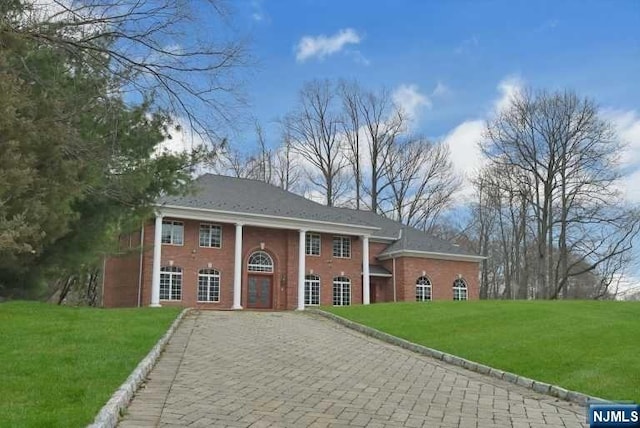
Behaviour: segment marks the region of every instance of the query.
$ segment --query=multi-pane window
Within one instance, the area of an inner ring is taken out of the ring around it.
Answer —
[[[349,278],[343,277],[335,277],[333,280],[333,306],[346,306],[350,305],[351,299],[351,286]]]
[[[162,225],[162,232],[161,237],[163,245],[164,244],[183,245],[184,231],[184,226],[183,222],[177,221],[163,220]]]
[[[432,300],[432,286],[430,281],[426,276],[422,276],[417,279],[416,284],[416,301],[428,301]]]
[[[319,234],[311,233],[307,233],[305,243],[306,251],[306,255],[314,255],[319,256],[320,254],[321,242],[321,238]]]
[[[320,305],[320,277],[317,275],[305,275],[305,305]]]
[[[333,236],[333,256],[341,258],[351,258],[351,238],[346,236]]]
[[[467,285],[463,279],[456,279],[453,284],[453,300],[467,300]]]
[[[168,266],[160,268],[160,300],[181,300],[182,294],[182,269],[174,266]]]
[[[273,272],[273,261],[271,257],[267,253],[263,251],[257,251],[252,253],[248,261],[248,271],[255,272],[265,272],[269,273]]]
[[[201,269],[198,274],[198,294],[197,298],[198,302],[219,302],[220,292],[220,275],[218,271],[213,269]]]
[[[222,231],[221,227],[216,225],[202,223],[204,224],[200,224],[199,235],[199,243],[200,247],[204,247],[221,248],[222,236]]]

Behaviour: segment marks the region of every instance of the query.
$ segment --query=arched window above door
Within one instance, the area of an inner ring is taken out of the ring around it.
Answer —
[[[253,272],[257,272],[272,273],[274,268],[273,260],[269,254],[263,251],[256,251],[249,256],[248,263],[248,271]]]

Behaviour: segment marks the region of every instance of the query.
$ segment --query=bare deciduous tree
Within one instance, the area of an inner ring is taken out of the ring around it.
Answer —
[[[342,121],[342,129],[346,142],[347,154],[346,156],[353,173],[354,181],[353,185],[355,193],[355,208],[359,210],[361,206],[362,197],[361,193],[363,185],[363,172],[362,155],[363,145],[360,138],[361,121],[360,100],[361,89],[356,82],[350,82],[342,81],[339,86],[344,118]]]
[[[275,157],[275,184],[285,190],[290,191],[294,191],[300,179],[300,172],[298,163],[294,155],[292,147],[292,140],[288,126],[283,125],[281,128],[281,139],[282,139],[280,147],[277,149]]]
[[[371,211],[380,212],[380,205],[390,181],[387,176],[391,153],[396,140],[406,129],[407,120],[401,110],[393,103],[392,98],[387,90],[373,91],[364,90],[354,82],[348,83],[343,82],[340,86],[340,91],[343,107],[343,131],[346,142],[346,153],[354,174],[354,188],[356,195],[356,208],[360,208],[363,191],[369,198],[365,203]]]
[[[605,295],[608,287],[624,266],[633,241],[640,227],[638,212],[626,206],[617,186],[621,177],[617,156],[621,147],[609,123],[600,118],[597,107],[591,100],[580,98],[572,92],[551,93],[526,91],[513,98],[509,107],[488,124],[481,148],[489,160],[492,182],[482,190],[494,206],[503,251],[501,255],[505,292],[511,293],[512,275],[521,272],[524,276],[533,273],[533,288],[535,297],[556,298],[567,294],[573,280],[591,272],[602,279],[596,294]],[[535,259],[529,260],[526,254],[507,250],[516,246],[526,251],[531,244],[535,247]],[[518,279],[520,290],[528,278],[521,275]],[[523,224],[533,224],[533,228],[525,233]]]
[[[450,160],[448,146],[441,144],[436,144],[422,138],[409,138],[403,141],[397,140],[389,149],[389,157],[385,164],[385,174],[388,180],[389,191],[387,215],[401,222],[423,230],[431,230],[439,216],[452,202],[452,196],[459,187],[461,183],[460,179],[456,176]]]
[[[339,133],[340,129],[340,118],[337,111],[335,94],[333,86],[328,80],[315,80],[304,85],[300,93],[300,101],[298,107],[286,120],[289,134],[294,143],[293,148],[312,167],[308,174],[311,182],[320,189],[325,197],[325,203],[329,206],[333,206],[336,201],[345,189],[345,184],[342,174],[347,164],[344,155]]]
[[[229,15],[222,1],[215,0],[193,3],[177,0],[50,0],[45,2],[18,0],[19,8],[13,2],[5,9],[0,6],[1,37],[25,38],[53,48],[64,50],[69,57],[76,57],[85,67],[89,58],[96,74],[108,76],[115,82],[113,92],[128,92],[130,98],[139,101],[145,99],[161,110],[169,112],[175,117],[184,117],[193,130],[219,140],[219,130],[232,124],[234,113],[241,104],[237,72],[247,61],[245,44],[231,29],[227,21]],[[199,20],[203,25],[195,25]]]

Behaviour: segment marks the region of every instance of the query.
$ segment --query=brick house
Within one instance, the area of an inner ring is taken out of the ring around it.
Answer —
[[[155,217],[138,232],[121,239],[122,255],[105,259],[103,283],[103,305],[108,307],[173,305],[217,309],[300,309],[314,305],[344,305],[396,301],[463,300],[479,298],[478,279],[480,256],[472,254],[453,244],[367,211],[327,207],[263,182],[208,174],[198,178],[193,195],[162,198],[158,204]]]

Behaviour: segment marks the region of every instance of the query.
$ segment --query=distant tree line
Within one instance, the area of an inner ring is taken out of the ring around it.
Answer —
[[[431,230],[454,201],[453,196],[462,182],[453,169],[447,145],[411,133],[409,117],[386,90],[370,90],[362,87],[356,82],[345,81],[315,80],[305,84],[299,93],[297,105],[279,122],[281,141],[275,148],[267,144],[261,125],[256,125],[257,150],[244,154],[231,148],[220,156],[213,167],[216,171],[235,176],[262,180],[289,190],[312,196],[330,206],[347,206],[358,209],[370,210],[423,230]]]
[[[481,147],[487,162],[474,179],[476,200],[472,207],[473,216],[468,232],[480,254],[488,257],[482,266],[481,296],[485,298],[609,298],[614,295],[618,284],[633,258],[632,248],[640,227],[640,216],[637,208],[626,202],[621,190],[622,173],[619,156],[623,148],[610,123],[602,119],[595,102],[569,91],[548,92],[527,90],[517,94],[511,100],[510,105],[487,124]]]
[[[611,298],[633,257],[632,246],[640,227],[638,209],[625,201],[620,190],[622,172],[618,157],[623,147],[609,123],[602,118],[595,102],[568,91],[551,92],[527,90],[514,95],[509,105],[488,122],[480,145],[484,159],[478,159],[479,168],[472,178],[476,199],[463,207],[456,203],[456,192],[462,184],[453,167],[447,146],[412,134],[408,117],[385,90],[372,91],[361,87],[357,82],[314,80],[304,85],[300,92],[297,106],[280,121],[281,144],[270,149],[260,124],[256,125],[257,149],[247,155],[231,149],[218,159],[217,170],[235,176],[262,180],[292,191],[314,195],[326,204],[369,210],[459,243],[485,257],[481,265],[481,297],[510,299]],[[450,221],[462,211],[471,213],[468,220]]]

